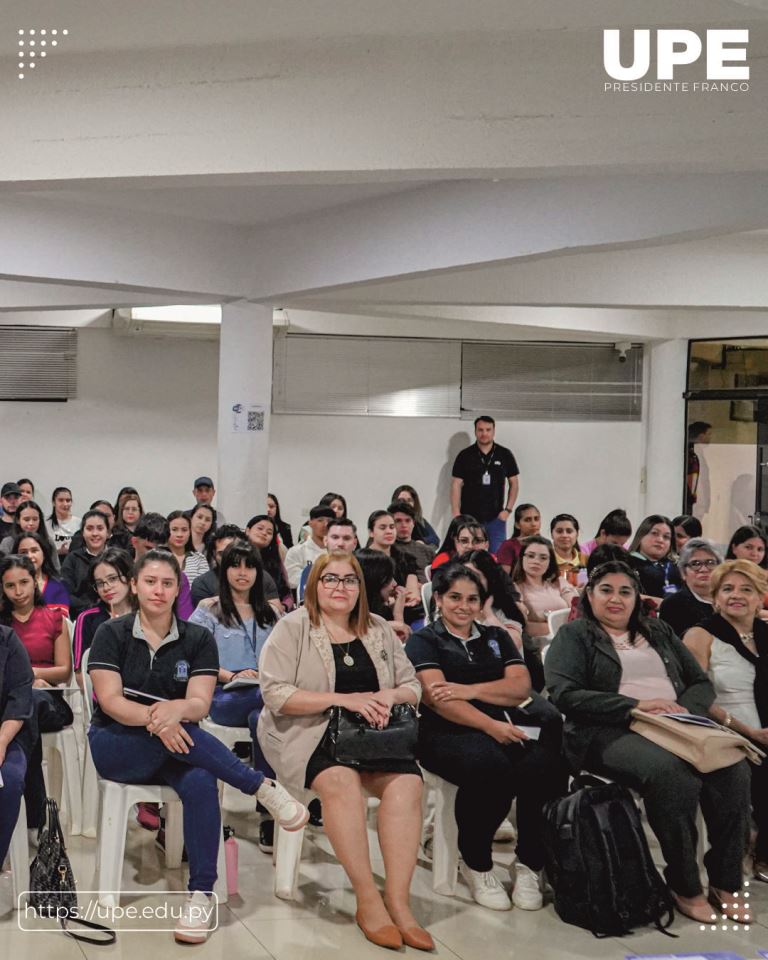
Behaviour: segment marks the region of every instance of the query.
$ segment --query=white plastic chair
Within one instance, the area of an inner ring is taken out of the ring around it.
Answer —
[[[9,852],[12,875],[13,909],[20,909],[19,897],[22,892],[29,890],[30,878],[30,861],[25,804],[22,796],[19,814],[14,831],[11,838]]]
[[[430,582],[432,577],[432,567],[430,563],[424,567],[424,572],[427,582]]]
[[[133,805],[140,802],[151,802],[166,804],[165,851],[166,867],[177,868],[182,865],[183,837],[182,803],[177,793],[168,785],[144,785],[124,784],[102,778],[97,775],[100,805],[98,836],[96,888],[99,892],[98,901],[105,906],[115,906],[119,900],[126,839],[126,827]],[[222,836],[220,837],[217,864],[218,878],[214,888],[220,903],[227,903],[225,854]],[[91,720],[93,689],[91,680],[87,671],[88,651],[85,652],[82,663],[85,692],[84,702]]]
[[[568,617],[570,613],[570,608],[559,609],[548,614],[548,629],[550,641],[555,637],[560,627],[564,625],[568,621]]]
[[[274,883],[274,894],[277,898],[289,901],[296,899],[305,828],[290,832],[283,829],[276,820],[275,825],[275,839],[273,857],[273,862],[275,870]],[[304,788],[287,788],[293,797],[306,805],[314,798],[315,794]]]
[[[434,892],[448,896],[455,895],[457,882],[459,857],[458,846],[458,828],[455,816],[455,806],[457,786],[423,769],[425,784],[434,793],[434,829],[432,843],[432,884]]]
[[[66,812],[68,816],[69,830],[70,835],[80,835],[82,828],[82,779],[79,747],[74,726],[70,725],[59,731],[43,733],[41,737],[43,755],[51,751],[57,751],[61,759],[62,779],[61,802],[62,813]]]
[[[424,612],[424,622],[426,626],[432,622],[432,618],[430,608],[433,590],[433,586],[430,580],[428,581],[421,586],[421,595]]]

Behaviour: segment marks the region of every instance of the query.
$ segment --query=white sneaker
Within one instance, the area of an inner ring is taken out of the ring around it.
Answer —
[[[517,835],[514,827],[508,819],[504,819],[497,829],[493,839],[496,843],[505,843],[514,841]]]
[[[492,871],[484,872],[475,871],[470,868],[462,861],[459,866],[460,872],[469,887],[472,897],[478,904],[490,909],[502,911],[511,909],[511,902],[503,887]]]
[[[526,910],[537,910],[543,908],[543,898],[540,873],[534,871],[517,861],[514,865],[514,885],[512,895],[512,902],[518,908]]]
[[[255,795],[257,800],[265,807],[282,828],[290,832],[299,830],[306,825],[309,819],[309,812],[304,805],[292,797],[288,791],[278,783],[266,778]]]
[[[189,895],[182,909],[182,913],[175,927],[174,935],[176,942],[193,943],[202,943],[207,939],[211,922],[216,908],[213,899],[200,891],[195,891]]]

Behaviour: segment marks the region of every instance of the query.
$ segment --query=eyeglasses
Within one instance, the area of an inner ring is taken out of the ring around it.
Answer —
[[[705,568],[711,569],[717,566],[719,562],[714,559],[708,559],[706,560],[693,560],[688,562],[687,566],[692,569],[697,570]]]
[[[345,589],[354,589],[360,586],[360,579],[355,575],[348,575],[344,577],[340,577],[334,574],[325,574],[319,578],[325,587],[330,589],[340,585]]]
[[[114,575],[107,577],[103,580],[94,580],[94,586],[97,591],[112,587],[123,579],[118,575]]]

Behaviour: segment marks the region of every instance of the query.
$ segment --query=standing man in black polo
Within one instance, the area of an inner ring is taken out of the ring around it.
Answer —
[[[518,495],[519,479],[519,470],[514,456],[510,450],[495,443],[495,419],[484,414],[474,421],[476,443],[460,451],[453,465],[451,491],[451,503],[452,515],[469,514],[482,523],[488,533],[490,552],[495,553],[506,538],[506,523],[513,509]]]

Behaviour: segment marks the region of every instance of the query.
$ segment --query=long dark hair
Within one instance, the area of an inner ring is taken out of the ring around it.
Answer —
[[[43,561],[41,569],[41,573],[49,579],[59,579],[59,575],[54,563],[53,556],[53,548],[47,536],[38,532],[30,531],[25,532],[23,531],[14,538],[12,549],[13,554],[18,554],[21,542],[26,539],[33,539],[40,547],[43,553]]]
[[[272,519],[275,521],[278,527],[282,521],[280,504],[278,498],[273,493],[268,493],[266,496],[274,501],[276,510],[275,515]]]
[[[467,514],[459,514],[451,520],[443,541],[436,552],[439,554],[445,552],[451,557],[455,555],[456,551],[454,541],[462,530],[466,528],[473,529],[483,526],[475,518]]]
[[[37,607],[46,606],[38,587],[35,569],[33,563],[28,557],[15,554],[11,554],[3,559],[0,563],[0,622],[7,625],[11,623],[13,611],[13,604],[1,587],[3,575],[9,570],[15,568],[24,569],[32,578],[34,585],[33,605]]]
[[[20,520],[19,515],[24,510],[32,509],[37,513],[39,524],[37,532],[50,541],[47,532],[45,517],[43,510],[39,504],[32,500],[21,502],[17,508],[14,518],[11,534],[14,538],[24,531],[20,527]],[[51,542],[51,551],[55,549]]]
[[[388,620],[392,620],[392,611],[384,602],[381,596],[381,591],[383,587],[395,578],[395,566],[391,557],[379,550],[362,549],[356,551],[355,555],[362,569],[366,595],[368,599],[369,611]]]
[[[170,527],[171,522],[175,520],[182,519],[186,521],[190,532],[184,547],[185,556],[194,550],[192,542],[191,527],[191,516],[188,515],[186,511],[180,510],[175,510],[168,514],[166,518]]]
[[[127,551],[115,546],[108,546],[90,562],[88,577],[90,585],[95,589],[95,573],[96,567],[103,564],[111,567],[115,570],[121,581],[129,585],[128,599],[133,610],[138,609],[138,601],[137,597],[130,588],[130,583],[134,575],[134,565],[132,557]]]
[[[478,569],[485,579],[487,586],[487,592],[493,599],[493,606],[499,609],[509,618],[522,624],[526,621],[516,602],[520,596],[510,578],[488,551],[482,550],[475,550],[463,556],[457,561],[463,565],[471,564]]]
[[[346,500],[344,496],[338,493],[328,492],[318,501],[318,506],[326,506],[330,507],[334,500],[339,500],[343,506],[343,512],[342,516],[346,518],[348,514]]]
[[[277,619],[275,611],[265,598],[264,587],[264,569],[257,551],[249,541],[239,539],[232,542],[223,553],[219,570],[219,593],[218,602],[212,610],[213,615],[226,626],[244,625],[242,619],[238,611],[227,575],[228,570],[239,566],[244,562],[247,567],[256,571],[256,578],[249,592],[248,601],[253,609],[255,622],[263,628],[274,623]]]
[[[467,568],[458,562],[452,562],[441,565],[435,572],[432,581],[432,587],[433,597],[445,595],[457,580],[466,579],[470,581],[477,587],[480,598],[481,604],[487,599],[488,592],[483,582],[476,572]]]
[[[635,593],[635,603],[627,625],[630,636],[630,642],[633,644],[638,633],[650,641],[652,637],[648,622],[643,616],[641,594],[642,589],[640,581],[635,571],[625,562],[613,560],[598,566],[592,571],[586,588],[581,599],[581,606],[584,618],[603,629],[592,608],[590,597],[593,591],[606,576],[613,574],[621,574],[629,579]]]
[[[266,514],[262,514],[251,517],[246,526],[246,531],[256,524],[262,521],[267,521],[272,524],[273,536],[269,545],[265,547],[254,548],[257,552],[264,569],[274,580],[278,590],[278,595],[281,600],[286,596],[290,589],[288,584],[277,540],[277,526],[275,520]]]
[[[768,569],[768,539],[762,529],[756,526],[744,525],[737,528],[731,538],[725,556],[726,560],[736,559],[733,549],[750,539],[757,538],[761,539],[766,549],[763,560],[757,565],[764,569]]]
[[[620,508],[616,508],[608,513],[601,521],[597,528],[596,538],[602,531],[608,536],[623,536],[628,538],[631,534],[631,524],[624,509]]]
[[[670,547],[663,560],[676,551],[676,540],[674,528],[671,520],[667,517],[663,515],[650,515],[644,518],[636,530],[635,535],[628,549],[630,553],[636,552],[640,552],[640,542],[652,529],[656,524],[665,525],[669,528],[671,534]]]
[[[66,492],[72,496],[72,491],[68,488],[64,486],[57,486],[53,491],[51,496],[52,508],[52,512],[48,519],[50,522],[52,527],[57,528],[59,527],[59,523],[56,512],[55,500],[59,493]]]
[[[520,530],[519,523],[522,516],[527,510],[536,510],[540,514],[539,510],[533,503],[522,503],[517,505],[514,512],[512,537],[516,538],[520,536]]]
[[[573,548],[577,553],[581,552],[579,541],[580,526],[578,521],[575,516],[567,513],[560,513],[553,517],[550,523],[550,534],[552,534],[556,525],[561,522],[568,522],[572,524],[576,532],[576,541]]]
[[[404,491],[408,492],[412,498],[414,507],[416,524],[424,521],[423,510],[419,496],[414,487],[408,484],[400,484],[393,492],[391,498],[391,502],[395,502],[401,499],[400,494]]]
[[[528,546],[536,544],[541,545],[547,548],[549,555],[549,564],[542,578],[545,583],[557,581],[560,575],[555,552],[552,542],[546,538],[540,535],[535,535],[521,540],[521,547],[516,564],[512,573],[512,582],[517,583],[524,582],[526,575],[523,566],[523,557]]]

